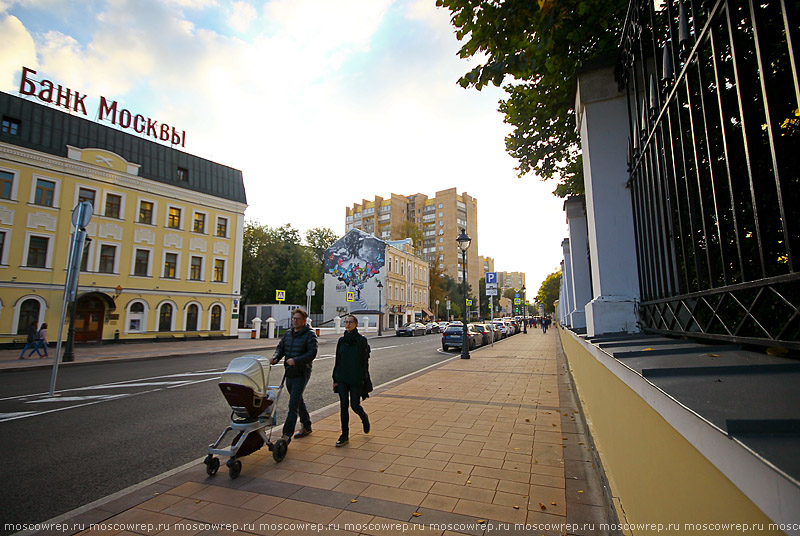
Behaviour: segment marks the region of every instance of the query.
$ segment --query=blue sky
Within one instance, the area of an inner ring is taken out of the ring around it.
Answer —
[[[454,186],[478,198],[479,254],[496,258],[496,269],[527,272],[529,288],[537,288],[546,275],[557,269],[566,232],[561,200],[550,194],[556,185],[531,176],[516,178],[515,161],[504,152],[504,135],[510,130],[497,110],[501,89],[463,90],[455,82],[472,64],[457,57],[458,45],[446,11],[435,7],[435,0],[275,0],[260,2],[201,0],[0,0],[0,35],[5,36],[0,62],[0,90],[17,95],[22,65],[38,71],[38,76],[88,94],[89,114],[94,115],[100,95],[119,101],[131,110],[186,131],[186,151],[242,170],[250,204],[245,217],[274,227],[288,222],[302,230],[323,225],[343,234],[345,207],[376,195],[434,193]]]

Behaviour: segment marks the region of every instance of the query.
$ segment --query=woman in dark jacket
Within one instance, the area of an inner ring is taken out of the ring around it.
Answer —
[[[347,315],[344,320],[346,333],[338,340],[335,357],[335,364],[333,370],[333,386],[334,392],[338,392],[340,400],[341,428],[342,432],[336,444],[339,448],[349,441],[349,406],[362,420],[364,433],[368,434],[370,430],[370,423],[367,415],[361,405],[361,397],[366,398],[371,386],[369,379],[369,364],[370,348],[366,338],[357,331],[358,322],[354,315]]]

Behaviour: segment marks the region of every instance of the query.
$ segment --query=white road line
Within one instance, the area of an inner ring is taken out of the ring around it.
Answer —
[[[25,401],[28,404],[48,403],[57,402],[71,402],[91,400],[96,400],[101,401],[119,398],[126,395],[122,394],[115,395],[92,395],[68,397],[52,397],[36,400]]]

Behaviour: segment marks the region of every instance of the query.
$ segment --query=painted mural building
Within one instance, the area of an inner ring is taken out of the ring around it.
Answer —
[[[83,200],[93,205],[93,216],[86,228],[88,239],[81,261],[75,317],[76,342],[107,342],[113,340],[185,337],[231,336],[237,334],[243,221],[247,201],[241,172],[154,141],[28,100],[0,92],[1,129],[0,134],[0,345],[23,340],[30,322],[48,322],[51,342],[57,337],[72,227],[72,209]]]
[[[429,305],[429,271],[427,262],[413,254],[409,240],[385,241],[358,229],[352,229],[325,251],[325,276],[323,314],[325,321],[349,313],[369,316],[376,323],[379,312],[383,312],[383,326],[387,329],[403,323],[432,316]]]

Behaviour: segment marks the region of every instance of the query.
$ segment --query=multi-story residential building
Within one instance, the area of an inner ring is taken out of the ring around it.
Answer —
[[[395,241],[388,241],[386,251],[386,272],[384,285],[386,293],[385,303],[386,325],[389,329],[407,322],[419,320],[425,317],[430,318],[434,316],[429,304],[429,296],[430,284],[428,263],[413,254],[410,239]]]
[[[460,283],[462,276],[462,256],[456,241],[463,228],[473,241],[467,252],[467,279],[474,295],[478,294],[478,282],[483,275],[483,269],[478,255],[477,200],[466,193],[458,194],[456,188],[439,191],[432,198],[420,193],[407,196],[391,194],[390,198],[375,197],[373,201],[363,200],[346,209],[346,230],[360,229],[384,240],[398,240],[408,238],[403,232],[403,223],[409,221],[417,225],[423,233],[423,244],[414,244],[423,259]]]
[[[81,259],[75,318],[76,342],[105,341],[116,339],[152,339],[170,334],[187,337],[237,334],[243,218],[247,202],[241,172],[153,141],[28,100],[0,92],[0,279],[0,343],[11,343],[23,337],[30,322],[48,322],[51,341],[58,335],[72,227],[70,214],[81,200],[93,204],[93,216],[86,228],[89,237]]]
[[[498,272],[499,286],[504,289],[521,289],[525,284],[526,280],[525,273],[521,272]]]
[[[483,273],[490,272],[495,272],[494,265],[494,258],[490,257],[479,256],[479,266],[482,266]]]

